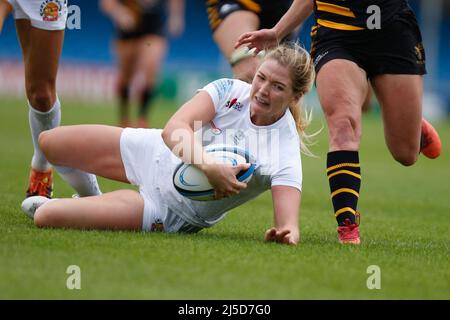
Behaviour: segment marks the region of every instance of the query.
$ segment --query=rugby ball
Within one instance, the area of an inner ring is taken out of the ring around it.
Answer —
[[[202,201],[209,201],[214,200],[214,190],[203,172],[192,164],[180,163],[175,170],[173,176],[173,183],[176,190],[182,195],[193,200]],[[241,171],[235,176],[239,181],[247,183],[251,178],[255,169],[255,165],[249,155],[244,149],[230,145],[216,145],[205,148],[205,151],[215,157],[219,163],[230,164],[233,166],[244,163],[251,163],[251,166],[246,170]]]

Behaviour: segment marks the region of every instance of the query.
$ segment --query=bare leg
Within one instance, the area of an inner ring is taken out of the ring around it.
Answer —
[[[327,63],[322,67],[317,76],[317,89],[321,104],[325,114],[329,130],[329,151],[344,150],[350,150],[355,151],[359,149],[361,133],[361,108],[366,96],[368,88],[368,84],[364,71],[351,61],[336,59]]]
[[[258,30],[259,26],[259,19],[257,15],[248,11],[237,11],[226,17],[226,18],[215,31],[213,36],[215,41],[218,45],[223,55],[229,60],[234,51],[234,45],[241,34],[252,31]],[[234,77],[250,83],[253,78],[259,63],[258,58],[254,57],[249,57],[242,60],[233,66]]]
[[[142,75],[144,82],[144,86],[150,85],[151,86],[155,85],[162,60],[163,60],[167,50],[167,41],[163,37],[155,35],[149,35],[140,40],[139,46],[139,55],[137,63],[137,73]]]
[[[60,55],[62,50],[64,35],[64,31],[53,31],[43,30],[32,27],[29,20],[16,20],[16,27],[22,49],[25,68],[25,84],[27,96],[31,106],[38,111],[45,112],[49,111],[55,103],[56,99],[56,79],[59,63]]]
[[[34,148],[34,152],[31,163],[32,170],[31,171],[26,196],[39,195],[50,197],[52,196],[53,183],[52,172],[48,162],[38,145],[38,138],[40,133],[46,130],[59,126],[61,113],[59,101],[57,101],[56,86],[56,79],[63,42],[64,34],[64,30],[56,31],[43,30],[32,27],[29,20],[20,19],[16,21],[16,28],[19,40],[22,48],[25,71],[25,83],[26,93],[29,104],[29,124]]]
[[[391,153],[396,160],[404,165],[408,166],[415,163],[419,154],[422,113],[423,80],[421,75],[381,75],[374,78],[372,81],[377,97],[380,102],[384,124],[385,137],[387,145]]]
[[[138,127],[148,127],[150,126],[147,119],[147,115],[149,107],[153,95],[153,91],[156,83],[161,64],[167,51],[167,42],[165,38],[157,35],[147,35],[139,41],[139,54],[137,62],[136,75],[139,81],[138,84],[138,91],[140,95],[138,122]]]
[[[121,128],[101,125],[79,125],[75,126],[65,126],[42,132],[39,138],[40,146],[48,160],[53,164],[77,169],[105,177],[111,179],[128,183],[120,152],[120,136],[123,129]]]
[[[369,83],[367,95],[362,107],[362,112],[364,113],[368,113],[371,111],[372,107],[372,89]]]
[[[129,114],[130,92],[130,84],[131,84],[136,65],[137,52],[136,47],[138,45],[137,40],[131,39],[125,40],[118,40],[116,44],[116,50],[118,61],[118,69],[117,92],[119,103],[119,125],[122,127],[130,127]]]
[[[365,72],[354,63],[347,60],[336,59],[330,61],[323,66],[318,73],[316,82],[319,98],[327,121],[329,132],[329,151],[327,155],[327,173],[335,216],[338,224],[338,234],[340,243],[351,243],[356,244],[360,243],[359,233],[357,225],[357,206],[361,182],[361,175],[358,150],[359,150],[362,129],[361,122],[362,105],[367,95],[368,84]]]
[[[59,199],[55,201],[51,201],[38,208],[35,214],[34,219],[35,225],[39,227],[67,228],[84,229],[129,230],[142,230],[143,211],[144,207],[144,201],[138,192],[131,190],[120,190],[100,195],[76,199]]]

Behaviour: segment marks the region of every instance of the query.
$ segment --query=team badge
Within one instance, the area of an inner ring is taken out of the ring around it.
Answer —
[[[151,225],[150,231],[153,232],[164,232],[164,227],[163,223],[161,219],[157,218]]]
[[[51,22],[55,21],[58,21],[61,15],[63,7],[62,1],[60,0],[44,0],[40,7],[40,14],[44,22],[45,21]]]

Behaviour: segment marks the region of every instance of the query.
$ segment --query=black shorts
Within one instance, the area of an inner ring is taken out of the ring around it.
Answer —
[[[276,24],[289,8],[292,3],[292,0],[248,0],[244,1],[234,0],[219,0],[217,1],[206,1],[209,24],[212,31],[214,32],[224,19],[230,14],[237,11],[250,11],[255,13],[259,17],[260,21],[259,29],[273,28]]]
[[[314,60],[316,73],[329,61],[336,59],[346,59],[354,62],[361,68],[365,70],[369,79],[377,75],[386,74],[410,74],[421,75],[426,74],[425,55],[421,34],[414,13],[408,7],[401,10],[389,24],[377,30],[343,31],[320,26],[314,27],[311,34],[312,38],[311,54]]]
[[[141,22],[135,29],[131,30],[124,31],[124,30],[117,29],[117,38],[122,40],[133,39],[139,38],[148,35],[156,35],[166,37],[165,26],[165,19],[164,15],[156,13],[150,13],[152,14],[147,13],[142,16],[140,20]]]

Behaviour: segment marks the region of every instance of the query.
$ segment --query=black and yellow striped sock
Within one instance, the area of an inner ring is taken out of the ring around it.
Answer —
[[[351,223],[357,223],[355,218],[361,181],[359,157],[358,151],[334,151],[327,154],[327,174],[329,182],[332,201],[336,219],[339,225],[343,225],[346,219],[350,219]]]

